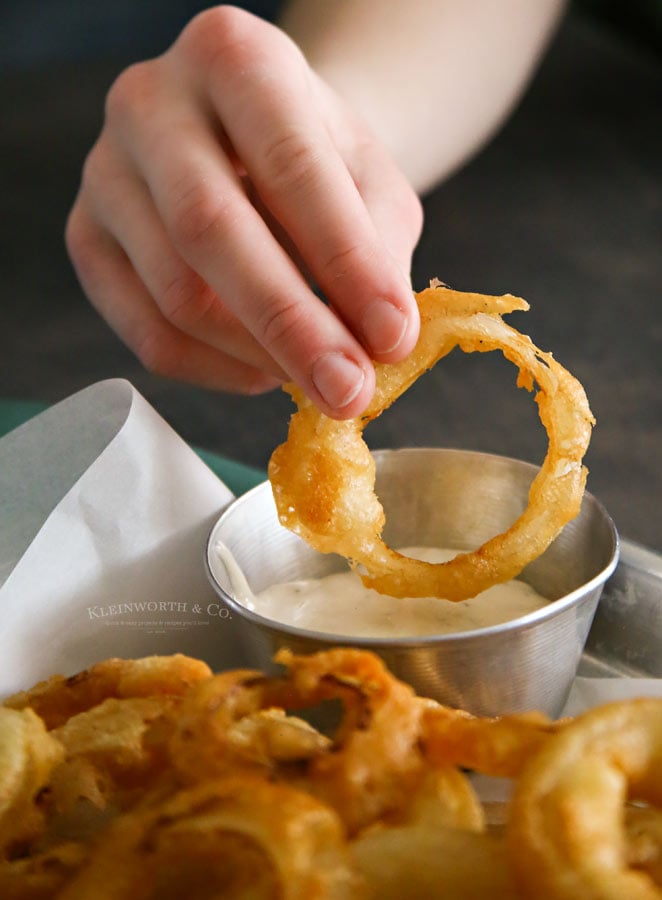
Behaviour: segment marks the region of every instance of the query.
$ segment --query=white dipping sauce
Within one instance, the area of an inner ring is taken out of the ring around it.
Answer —
[[[346,636],[379,637],[410,637],[463,632],[506,622],[544,607],[549,601],[524,582],[515,580],[492,587],[471,599],[457,603],[437,598],[392,598],[365,587],[356,572],[345,571],[317,579],[303,580],[274,585],[254,596],[242,579],[235,579],[236,599],[249,609],[267,618],[304,629]],[[444,562],[455,556],[457,551],[432,548],[406,548],[401,551],[404,555],[432,562]]]

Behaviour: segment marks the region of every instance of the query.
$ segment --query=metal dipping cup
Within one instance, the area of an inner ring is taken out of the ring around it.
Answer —
[[[619,542],[615,526],[601,504],[587,491],[578,517],[568,524],[542,556],[529,565],[520,577],[551,601],[546,607],[506,623],[450,635],[392,638],[359,638],[309,631],[274,621],[250,611],[236,600],[231,571],[222,562],[215,548],[222,542],[233,557],[254,594],[277,582],[318,577],[347,568],[343,558],[319,553],[279,523],[269,481],[264,482],[237,499],[225,510],[211,531],[206,550],[206,567],[212,585],[236,621],[248,665],[273,672],[272,658],[277,649],[287,646],[296,653],[309,653],[336,646],[349,646],[377,652],[396,676],[412,685],[419,694],[478,715],[494,715],[536,709],[555,717],[561,711],[575,676],[602,589],[618,562]],[[376,490],[386,512],[385,541],[391,546],[433,546],[468,549],[507,529],[526,506],[529,487],[539,468],[515,459],[469,451],[429,448],[374,451],[377,467]]]

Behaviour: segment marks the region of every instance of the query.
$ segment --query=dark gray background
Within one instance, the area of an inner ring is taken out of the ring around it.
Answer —
[[[651,50],[574,13],[566,20],[529,92],[503,131],[473,162],[426,199],[426,228],[414,263],[414,284],[419,289],[434,275],[457,289],[517,293],[530,301],[532,310],[509,319],[562,362],[584,383],[598,422],[588,456],[590,490],[606,504],[622,534],[662,552],[662,448],[660,262],[661,215],[660,64]],[[170,382],[146,373],[89,307],[74,278],[63,247],[63,223],[76,190],[82,161],[100,127],[104,93],[133,50],[125,49],[114,57],[96,51],[77,60],[52,58],[7,67],[0,80],[0,397],[53,402],[101,378],[126,376],[182,436],[196,445],[263,468],[275,444],[284,438],[291,404],[280,392],[259,398],[226,396]],[[530,395],[515,388],[516,371],[497,354],[464,356],[458,353],[443,361],[365,433],[371,446],[437,445],[486,450],[540,462],[547,442]],[[15,9],[24,4],[0,4],[0,17]],[[10,31],[5,30],[4,54],[7,58]]]

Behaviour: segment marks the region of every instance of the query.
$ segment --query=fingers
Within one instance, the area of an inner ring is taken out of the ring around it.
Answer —
[[[423,208],[420,200],[403,174],[363,121],[359,119],[341,98],[332,91],[320,78],[315,78],[316,90],[326,111],[326,124],[334,144],[345,162],[378,234],[398,265],[408,284],[412,256],[421,234],[423,223]]]
[[[254,24],[243,16],[229,28],[225,18],[217,17],[218,39],[205,74],[212,102],[232,144],[260,196],[293,241],[330,303],[375,360],[392,361],[411,351],[417,335],[417,315],[409,283],[383,241],[346,164],[330,136],[325,120],[319,114],[321,97],[315,80],[295,46],[281,32],[261,25],[259,42],[246,40],[246,29]],[[194,33],[190,39],[199,55]],[[210,40],[207,29],[203,40]]]
[[[129,68],[116,82],[109,95],[104,129],[86,164],[82,186],[67,229],[68,247],[83,286],[100,312],[150,369],[223,389],[251,392],[267,389],[286,378],[294,380],[325,413],[338,418],[356,417],[368,404],[375,388],[372,360],[397,361],[412,349],[418,335],[418,314],[408,278],[411,255],[420,231],[420,205],[406,182],[366,130],[308,68],[291,41],[272,26],[231,7],[217,7],[198,16],[164,57]],[[328,305],[312,291],[308,277],[321,287]]]
[[[176,91],[169,91],[167,99],[160,95],[163,81],[153,69],[134,70],[131,77],[143,79],[142,86],[133,84],[134,96],[140,89],[150,100],[149,125],[138,128],[136,124],[146,113],[135,100],[128,106],[116,96],[112,99],[115,133],[135,168],[143,173],[153,201],[172,243],[189,266],[196,271],[288,376],[301,385],[315,403],[331,415],[355,416],[367,406],[374,389],[374,372],[367,352],[332,310],[318,299],[247,197],[238,174],[209,127],[190,105],[179,103]]]
[[[280,380],[202,341],[191,337],[170,323],[161,313],[120,246],[86,214],[82,205],[77,203],[70,215],[66,231],[67,244],[82,286],[96,309],[148,370],[157,374],[193,383],[207,388],[246,394],[263,393],[276,387]]]
[[[287,375],[256,340],[228,310],[201,276],[188,266],[172,245],[145,185],[126,163],[121,154],[106,141],[94,148],[85,165],[84,183],[87,188],[85,205],[96,223],[108,233],[123,250],[136,273],[163,316],[174,328],[253,367],[259,368],[282,381]]]
[[[126,115],[118,125],[124,152],[131,155],[134,167],[145,174],[149,192],[170,239],[187,264],[200,275],[233,314],[288,376],[303,386],[316,403],[331,414],[356,415],[371,398],[375,376],[367,353],[329,308],[319,301],[245,194],[241,180],[204,120],[170,94],[166,104],[161,97],[155,105],[148,128],[136,128]],[[132,105],[131,116],[140,116],[140,106]],[[153,71],[133,73],[151,80]],[[161,82],[158,78],[150,91],[161,91]]]

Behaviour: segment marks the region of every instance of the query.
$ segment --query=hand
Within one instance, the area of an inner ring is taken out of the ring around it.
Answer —
[[[195,17],[168,51],[159,58],[134,65],[121,74],[109,91],[104,128],[85,162],[81,187],[67,224],[67,246],[82,285],[92,303],[149,370],[209,387],[251,394],[269,390],[285,380],[294,380],[325,413],[338,418],[356,417],[367,405],[375,388],[372,361],[398,361],[412,349],[418,335],[418,316],[407,274],[422,223],[420,202],[402,174],[359,118],[309,67],[300,51],[280,29],[235,8],[216,7]],[[318,285],[328,304],[321,301],[310,285]]]

